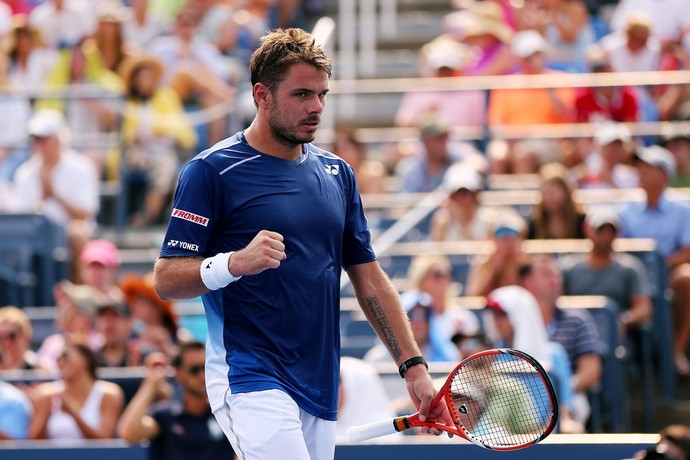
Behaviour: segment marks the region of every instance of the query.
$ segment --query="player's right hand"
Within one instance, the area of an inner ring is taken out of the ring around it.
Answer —
[[[266,230],[261,230],[247,246],[243,249],[234,253],[230,259],[228,267],[232,275],[237,276],[258,274],[267,269],[274,269],[279,267],[282,261],[286,259],[285,247],[283,240],[283,236],[279,233]]]

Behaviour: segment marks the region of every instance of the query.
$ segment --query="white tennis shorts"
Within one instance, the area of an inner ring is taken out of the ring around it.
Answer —
[[[224,406],[218,409],[214,414],[240,460],[333,460],[335,449],[336,422],[322,419],[305,412],[285,392],[278,390],[268,390],[255,392],[235,394],[227,393]]]

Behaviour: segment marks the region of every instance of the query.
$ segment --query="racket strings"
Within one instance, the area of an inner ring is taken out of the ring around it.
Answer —
[[[531,364],[520,357],[509,354],[490,354],[480,356],[459,368],[451,381],[451,394],[458,417],[466,432],[475,440],[488,447],[499,447],[516,446],[533,442],[539,439],[550,425],[554,407],[550,393],[539,371]]]

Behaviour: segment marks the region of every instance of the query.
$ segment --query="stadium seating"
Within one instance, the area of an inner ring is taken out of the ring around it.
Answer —
[[[52,289],[55,283],[64,277],[69,253],[65,231],[62,227],[52,222],[44,215],[28,213],[24,214],[0,214],[0,266],[11,270],[15,275],[13,283],[20,292],[18,306],[40,306],[53,304]],[[0,299],[0,304],[9,304],[11,299]]]

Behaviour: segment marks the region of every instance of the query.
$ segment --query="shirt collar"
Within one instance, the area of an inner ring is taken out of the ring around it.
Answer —
[[[644,210],[647,211],[658,211],[662,212],[667,210],[669,205],[669,201],[666,197],[665,193],[660,196],[660,197],[656,204],[656,206],[652,207],[649,206],[646,201],[644,203],[643,201]]]

